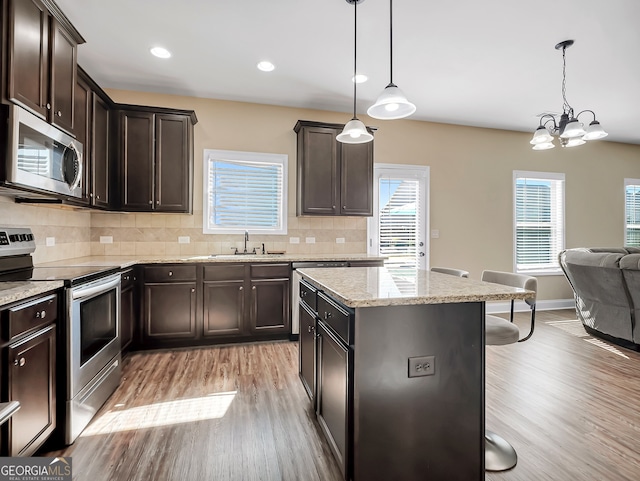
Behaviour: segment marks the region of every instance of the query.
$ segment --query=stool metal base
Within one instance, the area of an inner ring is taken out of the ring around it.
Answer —
[[[503,438],[492,431],[486,430],[485,433],[485,471],[504,471],[513,468],[517,462],[517,455],[515,449]]]

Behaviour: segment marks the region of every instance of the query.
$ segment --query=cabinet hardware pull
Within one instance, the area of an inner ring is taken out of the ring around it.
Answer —
[[[191,291],[193,294],[195,292],[195,288],[192,288]]]
[[[308,332],[310,333],[315,330],[315,326],[308,326]]]
[[[37,311],[36,314],[36,318],[40,318],[44,319],[46,315],[46,311],[44,310],[40,311]]]
[[[23,367],[26,363],[26,361],[24,357],[23,357],[18,360],[17,358],[14,362],[14,365],[21,367]]]
[[[51,109],[51,105],[52,104],[48,103],[47,102],[46,107],[49,111]]]
[[[337,207],[334,205],[331,207],[334,209]]]
[[[62,112],[60,111],[58,111],[57,114],[60,118],[62,116]]]
[[[96,199],[100,200],[100,195],[96,195]]]
[[[240,286],[239,289],[241,292],[243,290],[243,286]]]
[[[156,200],[156,204],[159,205],[160,203],[160,201],[158,200]]]
[[[149,204],[152,205],[153,203],[153,201],[151,200],[149,200]]]
[[[346,209],[346,206],[343,206],[343,209]]]
[[[171,271],[169,271],[168,274],[168,276],[171,276],[169,277],[173,276],[173,272]]]
[[[327,319],[331,317],[332,313],[330,312],[325,312],[324,317],[324,319]]]
[[[256,290],[256,286],[254,286],[253,285],[252,290]]]

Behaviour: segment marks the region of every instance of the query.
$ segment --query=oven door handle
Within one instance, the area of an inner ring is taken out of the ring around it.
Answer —
[[[20,403],[17,401],[10,402],[0,403],[0,425],[5,423],[14,413],[20,409]]]
[[[121,280],[120,275],[114,277],[110,280],[99,284],[90,286],[85,288],[80,288],[76,290],[72,290],[72,299],[79,299],[95,295],[100,293],[105,292],[115,287],[120,284]]]

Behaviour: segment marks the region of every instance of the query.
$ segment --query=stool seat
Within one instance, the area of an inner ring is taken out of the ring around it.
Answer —
[[[515,343],[519,340],[520,332],[517,326],[508,320],[492,315],[485,315],[485,325],[486,331],[485,333],[486,345],[503,345]]]

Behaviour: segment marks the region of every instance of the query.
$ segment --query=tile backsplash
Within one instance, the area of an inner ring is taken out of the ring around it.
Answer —
[[[31,227],[36,239],[35,264],[91,255],[203,255],[231,253],[233,246],[242,249],[244,245],[243,235],[220,235],[202,234],[202,212],[196,212],[192,215],[178,214],[124,213],[106,213],[60,206],[46,206],[35,204],[16,204],[12,199],[0,196],[0,226],[15,227]],[[247,250],[260,249],[263,242],[267,251],[285,251],[289,253],[341,254],[366,253],[367,218],[353,217],[288,217],[288,235],[262,235],[250,233]]]
[[[128,213],[108,213],[92,212],[91,217],[91,255],[202,255],[231,253],[234,247],[242,250],[244,243],[244,235],[203,234],[202,229],[202,212],[194,212],[194,215],[174,214]],[[344,217],[288,217],[288,235],[270,235],[250,234],[247,246],[248,250],[260,249],[263,242],[267,251],[285,251],[289,253],[314,253],[319,254],[366,253],[366,218]]]

